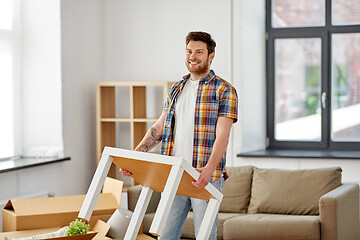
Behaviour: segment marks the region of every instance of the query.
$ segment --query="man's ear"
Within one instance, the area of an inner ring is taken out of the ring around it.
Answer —
[[[209,56],[210,64],[212,62],[215,56],[215,52],[213,52],[209,54]]]

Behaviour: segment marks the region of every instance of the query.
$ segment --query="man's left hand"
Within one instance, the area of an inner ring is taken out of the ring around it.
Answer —
[[[197,187],[202,188],[206,187],[210,180],[213,172],[212,170],[206,167],[202,167],[204,168],[196,168],[197,171],[200,172],[200,175],[198,180],[196,182],[195,179],[192,183],[193,185]]]

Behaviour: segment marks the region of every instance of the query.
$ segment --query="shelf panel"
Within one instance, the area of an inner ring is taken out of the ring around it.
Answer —
[[[133,125],[133,135],[132,137],[133,149],[137,146],[145,135],[147,131],[147,126],[146,122],[134,122]]]
[[[131,120],[134,122],[155,122],[159,119],[153,118],[150,119],[149,117],[148,119],[142,118],[139,118]]]
[[[100,99],[101,97],[100,106],[101,112],[100,116],[103,117],[114,117],[115,115],[115,88],[113,87],[102,87],[100,90]]]
[[[127,118],[101,118],[100,121],[103,122],[131,122],[131,119]]]
[[[132,109],[133,113],[132,117],[135,118],[146,118],[146,87],[144,86],[133,86],[132,89]]]
[[[155,122],[159,119],[154,118],[150,119],[144,118],[136,118],[132,119],[128,118],[101,118],[100,121],[103,122]]]
[[[115,123],[111,122],[103,122],[105,123],[101,123],[101,135],[102,143],[100,147],[101,151],[105,146],[111,146],[115,147],[116,146],[115,131]],[[98,161],[100,160],[99,158]]]
[[[114,82],[99,82],[98,81],[97,86],[111,86],[109,87],[118,86],[163,86],[167,87],[169,83],[167,82],[145,82],[139,81],[127,82],[118,81]]]

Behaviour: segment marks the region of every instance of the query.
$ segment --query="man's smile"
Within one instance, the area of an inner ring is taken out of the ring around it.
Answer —
[[[200,61],[189,61],[189,63],[192,67],[193,66],[200,64]]]

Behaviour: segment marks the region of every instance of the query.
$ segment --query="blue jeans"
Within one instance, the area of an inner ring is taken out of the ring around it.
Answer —
[[[177,240],[181,238],[182,232],[183,227],[187,216],[190,209],[192,206],[194,219],[195,236],[197,237],[207,206],[208,202],[207,200],[193,198],[176,195],[167,220],[167,223],[164,228],[162,235],[157,239],[162,240]],[[216,240],[217,238],[218,219],[218,215],[217,215],[210,235],[209,240]],[[215,181],[210,181],[221,193],[222,191],[224,182],[224,178],[222,176],[219,180]]]

